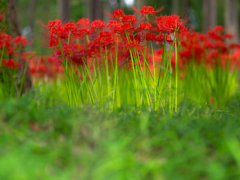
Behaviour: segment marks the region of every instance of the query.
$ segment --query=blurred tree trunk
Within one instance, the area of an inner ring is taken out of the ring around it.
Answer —
[[[100,0],[91,0],[90,7],[90,21],[92,21],[102,19],[102,9]]]
[[[6,32],[8,30],[9,24],[9,20],[7,10],[8,12],[8,2],[0,0],[0,14],[2,14],[6,15],[6,18],[2,18],[0,21],[0,31],[2,32]]]
[[[179,8],[178,10],[179,4],[179,0],[172,0],[172,13],[174,14],[178,14],[179,12]]]
[[[24,52],[24,48],[22,47],[20,51],[20,55],[19,62],[20,63],[19,74],[18,80],[24,77],[25,74],[25,80],[24,78],[22,93],[26,92],[28,90],[32,87],[32,83],[31,78],[29,71],[29,67],[27,63],[22,59],[21,60],[21,56]],[[14,35],[19,36],[21,36],[21,30],[18,17],[16,5],[16,0],[9,0],[8,2],[9,14],[9,18],[12,25]],[[25,67],[27,67],[26,70],[26,72],[23,71],[25,71]],[[17,85],[20,86],[20,84]]]
[[[31,29],[29,36],[29,41],[32,43],[29,45],[31,49],[33,49],[34,43],[33,38],[34,40],[34,27],[35,17],[34,15],[36,4],[38,0],[31,0],[29,4],[29,17],[28,15],[29,21],[29,25]]]
[[[141,10],[143,6],[146,6],[146,0],[135,0],[134,5],[136,9]],[[138,12],[136,15],[136,19],[141,19],[142,17]]]
[[[120,6],[121,0],[111,1],[113,0],[106,0],[105,4],[104,2],[104,7],[103,16],[104,14],[103,18],[104,22],[108,23],[112,18],[107,14],[112,14],[113,12],[113,10],[122,8]]]
[[[111,17],[107,15],[107,13],[112,14],[112,10],[113,12],[110,1],[108,0],[106,0],[105,4],[104,5],[104,12],[103,13],[104,17],[103,18],[104,22],[108,23],[111,19]]]
[[[203,0],[203,31],[206,32],[212,27],[212,28],[216,26],[217,24],[216,22],[217,20],[216,2],[218,1],[214,0]]]
[[[235,36],[239,35],[238,34],[238,27],[239,23],[238,16],[238,5],[237,1],[239,0],[225,0],[225,26],[226,32],[233,34]],[[232,42],[238,42],[239,39],[237,37],[233,39]]]
[[[58,0],[58,15],[59,19],[63,22],[61,23],[67,23],[70,19],[70,0]]]
[[[182,14],[183,18],[184,18],[189,16],[190,2],[189,0],[182,0]]]
[[[89,0],[82,0],[84,7],[82,7],[83,9],[84,18],[86,18],[90,20],[90,19],[91,14],[90,16],[91,12],[90,14],[91,9],[90,11],[91,5],[90,7],[91,3]]]

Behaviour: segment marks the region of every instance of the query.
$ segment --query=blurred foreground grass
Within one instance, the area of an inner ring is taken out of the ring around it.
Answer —
[[[70,107],[65,104],[54,103],[46,96],[39,96],[29,93],[20,98],[6,100],[0,102],[0,180],[81,180],[122,180],[153,179],[159,180],[163,179],[178,180],[209,179],[213,180],[226,179],[240,179],[240,130],[239,97],[235,97],[229,105],[229,109],[219,110],[213,109],[205,105],[198,105],[193,102],[186,101],[182,103],[180,113],[173,117],[163,116],[161,112],[149,112],[143,109],[137,111],[125,106],[116,112],[105,112],[97,107]]]

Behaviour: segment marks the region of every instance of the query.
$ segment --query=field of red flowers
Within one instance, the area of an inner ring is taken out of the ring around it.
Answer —
[[[240,44],[232,42],[234,35],[225,32],[222,26],[213,27],[206,33],[199,33],[188,27],[188,20],[175,14],[167,16],[160,15],[162,8],[157,10],[149,6],[138,10],[134,8],[135,15],[126,15],[122,9],[113,11],[113,14],[105,13],[112,18],[108,23],[98,20],[81,19],[76,22],[62,22],[58,20],[50,20],[47,24],[39,23],[44,32],[43,43],[52,54],[45,55],[26,51],[31,43],[23,36],[8,35],[6,29],[0,29],[0,180],[48,179],[53,180],[85,179],[102,180],[131,179],[155,179],[159,180],[168,179],[215,179],[239,179],[240,161],[239,152],[240,148],[239,79],[240,57]],[[25,85],[30,76],[32,88],[26,90]],[[0,23],[6,17],[0,14]],[[140,19],[136,19],[136,14],[141,14]]]
[[[76,22],[63,23],[59,20],[49,21],[47,25],[41,24],[47,37],[47,48],[52,48],[52,56],[37,55],[32,52],[21,53],[22,48],[29,44],[24,37],[12,37],[2,31],[0,35],[0,70],[2,78],[1,85],[3,90],[2,95],[6,97],[15,93],[16,89],[16,80],[23,85],[24,78],[17,79],[18,73],[17,69],[21,66],[19,59],[26,61],[23,73],[29,72],[35,85],[62,82],[59,87],[63,92],[64,100],[71,106],[95,104],[102,106],[107,106],[110,111],[125,105],[132,105],[136,107],[148,107],[155,110],[160,109],[172,114],[178,111],[179,102],[184,98],[193,99],[200,103],[207,103],[212,104],[216,107],[224,107],[235,92],[238,85],[237,78],[237,73],[240,66],[240,44],[230,43],[234,35],[224,32],[223,26],[217,26],[211,29],[205,34],[196,32],[192,29],[186,29],[187,19],[181,19],[178,15],[156,16],[162,9],[156,10],[149,6],[141,10],[133,9],[136,13],[140,13],[142,19],[136,19],[135,15],[126,15],[122,9],[116,10],[111,14],[106,13],[113,19],[107,23],[97,20],[91,22],[83,18]],[[18,92],[21,91],[21,84]]]

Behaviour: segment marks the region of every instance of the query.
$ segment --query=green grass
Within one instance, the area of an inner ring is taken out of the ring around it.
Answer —
[[[205,104],[197,104],[192,101],[185,101],[180,104],[180,110],[178,114],[171,117],[155,111],[148,112],[148,108],[135,110],[130,107],[122,107],[114,112],[105,112],[97,107],[71,107],[57,101],[53,102],[51,96],[35,94],[32,92],[19,98],[10,99],[0,102],[0,180],[7,180],[76,180],[118,180],[154,179],[181,180],[206,179],[213,180],[240,179],[240,131],[239,96],[235,96],[226,109],[214,109]]]

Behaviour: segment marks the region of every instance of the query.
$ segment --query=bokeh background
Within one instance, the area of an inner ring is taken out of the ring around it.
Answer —
[[[179,15],[184,18],[188,17],[188,27],[199,32],[205,32],[212,27],[219,25],[224,26],[227,32],[238,37],[232,41],[239,42],[240,26],[239,28],[240,14],[240,0],[16,0],[16,4],[18,13],[18,17],[22,33],[31,43],[26,50],[29,51],[34,51],[40,54],[48,54],[48,51],[45,47],[44,40],[44,28],[40,25],[45,24],[50,20],[60,19],[64,22],[71,21],[77,21],[81,18],[87,18],[91,20],[101,19],[108,23],[110,19],[105,12],[111,12],[115,9],[123,9],[126,14],[133,14],[134,12],[131,7],[133,6],[140,10],[142,6],[152,6],[156,8],[164,6],[164,10],[160,14],[167,15],[174,13]],[[6,12],[8,0],[0,0],[0,13]],[[141,18],[138,14],[137,18]]]

